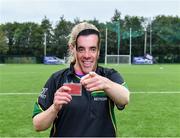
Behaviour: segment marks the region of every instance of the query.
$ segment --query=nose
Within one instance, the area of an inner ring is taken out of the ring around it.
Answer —
[[[84,56],[83,54],[84,58],[90,58],[90,53],[87,49],[85,52],[84,50]]]

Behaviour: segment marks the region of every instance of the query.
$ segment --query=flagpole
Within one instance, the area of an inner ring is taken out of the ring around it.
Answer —
[[[107,63],[107,28],[106,26],[105,37],[105,66]]]
[[[120,23],[118,21],[118,28],[117,32],[118,30],[117,34],[119,35],[117,35],[118,39],[118,65],[119,63],[119,56],[120,44]]]
[[[130,47],[129,51],[130,49],[129,53],[130,55],[129,60],[129,64],[131,64],[131,58],[132,46],[132,39],[131,38],[132,28],[130,28]]]
[[[46,52],[47,42],[47,35],[45,31],[44,38],[44,58],[46,56]]]
[[[149,20],[150,24],[150,54],[152,57],[152,28],[151,23],[152,25],[151,21],[151,17]]]

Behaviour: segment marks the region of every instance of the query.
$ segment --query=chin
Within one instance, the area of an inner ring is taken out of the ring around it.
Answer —
[[[88,74],[90,71],[89,70],[87,71],[88,70],[84,71],[83,70],[84,74]]]
[[[94,70],[92,69],[83,69],[83,71],[86,75],[87,74],[92,71]]]

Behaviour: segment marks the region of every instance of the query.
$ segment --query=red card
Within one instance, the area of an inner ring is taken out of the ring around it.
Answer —
[[[64,83],[63,85],[68,87],[72,89],[71,90],[67,92],[73,96],[81,96],[81,84],[79,83]]]

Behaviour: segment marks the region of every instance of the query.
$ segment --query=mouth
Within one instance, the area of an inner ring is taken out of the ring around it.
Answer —
[[[88,68],[92,67],[93,61],[84,61],[82,62],[84,67]]]

